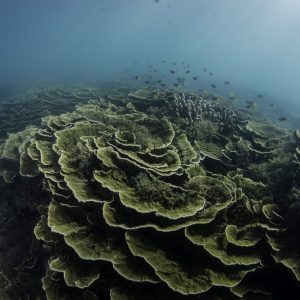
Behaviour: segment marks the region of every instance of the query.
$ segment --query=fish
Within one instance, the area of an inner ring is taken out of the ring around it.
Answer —
[[[154,0],[155,3],[159,3],[159,0]]]
[[[152,68],[153,67],[150,63],[149,66],[149,68]]]
[[[224,84],[226,85],[230,84],[230,81],[225,81]]]
[[[142,77],[138,76],[133,77],[137,80],[141,80],[141,78]]]
[[[254,101],[250,100],[247,100],[246,103],[247,103],[246,108],[252,110],[252,111],[256,110],[257,106],[257,105]]]
[[[146,81],[143,83],[149,84],[151,82],[147,80],[148,81]]]
[[[187,74],[188,74],[192,71],[188,70],[184,72],[186,73]]]
[[[165,87],[166,85],[163,83],[160,84],[161,87]]]
[[[279,120],[278,121],[282,122],[287,121],[287,118],[285,117],[281,117],[277,119]]]
[[[212,76],[215,74],[211,72],[210,71],[209,75]]]
[[[172,84],[176,87],[178,87],[180,85],[177,83]]]
[[[198,78],[198,76],[196,76],[192,77],[193,80],[197,80]]]
[[[185,78],[178,77],[177,79],[176,77],[177,82],[180,84],[184,85],[185,83]]]
[[[161,83],[163,81],[161,80],[157,80],[157,83]]]
[[[273,102],[272,104],[271,102],[270,107],[272,107],[273,109],[274,105]]]
[[[166,60],[163,60],[160,62],[165,63],[166,63]]]
[[[203,72],[207,72],[207,69],[205,68],[203,68]]]
[[[173,70],[168,71],[172,74],[177,73],[175,72],[177,71]]]
[[[216,85],[214,84],[209,85],[213,88],[216,88]]]
[[[256,96],[259,98],[263,98],[265,96],[261,94],[260,94]]]

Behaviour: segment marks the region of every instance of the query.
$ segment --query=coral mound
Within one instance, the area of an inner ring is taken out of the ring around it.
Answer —
[[[193,95],[188,93],[163,90],[109,91],[77,88],[76,92],[48,90],[47,101],[57,106],[57,97],[83,100],[72,112],[44,116],[38,124],[35,118],[22,127],[22,131],[10,132],[0,145],[0,190],[6,191],[0,204],[0,211],[3,218],[0,239],[5,246],[0,249],[0,299],[23,299],[24,295],[30,299],[188,299],[279,299],[289,291],[298,292],[300,279],[299,196],[300,135],[274,126],[271,122],[252,119],[216,96],[205,94]],[[15,254],[9,248],[12,242],[24,250],[24,256],[14,259]],[[285,177],[290,181],[287,187]]]

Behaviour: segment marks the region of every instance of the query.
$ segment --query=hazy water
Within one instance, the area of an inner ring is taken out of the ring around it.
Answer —
[[[294,0],[161,0],[157,3],[153,0],[25,0],[0,0],[0,80],[1,84],[40,80],[117,80],[136,75],[143,76],[148,71],[148,65],[152,64],[162,74],[168,74],[167,80],[173,81],[168,72],[170,68],[178,69],[181,62],[190,63],[192,73],[200,75],[200,80],[196,82],[187,77],[186,88],[209,88],[212,83],[217,86],[216,92],[226,94],[231,91],[238,93],[244,99],[254,97],[259,93],[265,94],[265,98],[258,100],[264,103],[275,102],[277,108],[291,109],[296,114],[295,107],[300,110],[299,100],[300,78],[300,1]],[[201,70],[206,68],[215,74],[210,77]],[[224,86],[224,80],[231,80],[230,86]],[[176,62],[177,66],[169,66],[172,61]],[[160,63],[165,59],[167,64]]]
[[[185,78],[184,89],[204,89],[226,96],[232,93],[237,95],[236,105],[246,107],[248,101],[255,101],[258,107],[257,111],[266,114],[280,125],[300,129],[300,0],[102,0],[0,0],[0,114],[2,100],[7,101],[10,92],[16,87],[29,84],[34,85],[41,82],[94,83],[116,82],[117,84],[144,86],[146,81],[154,81],[158,87],[161,83],[173,88],[177,77]],[[286,169],[285,159],[275,172],[274,186],[278,181],[283,186],[288,183],[285,190],[288,201],[298,198],[300,189],[297,182],[288,182],[292,176]],[[14,255],[18,251],[27,254],[28,249],[18,250],[25,244],[21,238],[15,247],[10,247],[10,243],[2,243],[0,262],[2,267],[7,256]],[[5,185],[0,175],[0,195],[8,200],[22,188],[15,185]],[[20,232],[31,232],[35,219],[30,216],[30,226],[20,228]],[[34,185],[32,201],[24,211],[28,210],[40,191]],[[0,127],[0,147],[5,135],[6,125]],[[14,201],[10,202],[8,212],[20,203],[12,197]],[[9,239],[15,232],[0,235],[1,240]],[[279,196],[274,194],[275,203],[285,197],[280,190]],[[41,273],[39,256],[34,270]],[[287,172],[287,180],[276,179]],[[287,122],[278,122],[281,117],[287,118]],[[4,118],[0,119],[0,126],[7,122]],[[15,118],[10,125],[14,131]],[[6,201],[2,209],[6,214]],[[296,189],[290,191],[290,184]],[[24,210],[21,201],[20,210]]]

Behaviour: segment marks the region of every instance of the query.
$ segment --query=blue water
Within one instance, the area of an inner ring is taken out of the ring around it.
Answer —
[[[137,295],[147,296],[148,291],[165,298],[156,291],[172,295],[191,294],[211,287],[210,293],[221,297],[231,293],[227,287],[253,267],[254,272],[241,283],[241,292],[249,284],[257,293],[267,285],[278,300],[299,291],[299,272],[300,138],[300,0],[0,0],[0,299],[36,299],[36,294],[59,300],[84,295],[93,299],[92,290],[103,300],[111,288],[128,284],[129,294],[136,288]],[[111,90],[63,90],[64,84],[78,87],[145,87],[193,91],[209,91],[224,96],[226,101],[246,110],[248,114],[225,108],[219,98],[204,93],[194,100],[190,93],[152,93],[150,101],[140,101],[126,89],[119,93]],[[40,125],[42,117],[73,111],[78,103],[87,103],[91,94],[93,106],[87,106],[75,113],[58,118],[45,118]],[[262,126],[271,132],[269,136],[258,125],[266,116],[277,125],[299,131],[277,131],[267,123]],[[53,274],[49,270],[52,259],[62,256],[62,263],[52,264]],[[41,126],[39,130],[27,127],[25,133],[14,134],[29,125]],[[187,299],[208,299],[200,293]],[[197,240],[197,225],[203,226],[203,238],[201,229]],[[81,288],[96,279],[83,293]],[[165,271],[158,266],[159,254]],[[50,85],[59,89],[37,89]],[[121,100],[115,108],[112,103],[115,99]],[[65,267],[65,284],[61,279]],[[163,95],[161,101],[156,101],[157,95]],[[41,174],[36,176],[38,166]],[[265,189],[259,181],[267,184]]]
[[[235,92],[245,100],[263,93],[262,103],[275,102],[276,106],[297,114],[299,108],[300,48],[300,0],[161,0],[157,2],[153,0],[25,0],[0,0],[0,84],[38,81],[39,80],[69,81],[98,80],[113,81],[137,75],[143,77],[149,70],[149,64],[158,69],[160,75],[167,74],[167,80],[173,81],[168,71],[172,68],[179,72],[181,62],[191,65],[192,74],[199,75],[200,79],[195,82],[186,75],[186,88],[210,88],[210,83],[217,86],[216,92],[226,95],[230,92]],[[215,74],[211,77],[202,71],[203,67]],[[223,80],[230,80],[230,85],[224,87]],[[169,62],[176,62],[177,66],[171,66]],[[162,64],[160,60],[166,60],[167,64]]]

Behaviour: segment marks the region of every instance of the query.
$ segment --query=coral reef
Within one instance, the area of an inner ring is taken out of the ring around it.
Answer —
[[[251,119],[216,96],[203,93],[199,95],[166,90],[106,91],[79,88],[74,90],[50,89],[35,91],[38,96],[42,95],[53,109],[50,114],[34,115],[13,132],[7,127],[8,135],[0,145],[0,191],[5,191],[0,206],[2,218],[0,260],[0,299],[91,299],[256,299],[280,299],[289,292],[299,292],[300,284],[299,196],[300,133],[278,128],[265,120]],[[60,98],[71,100],[65,107],[56,107]],[[285,177],[290,181],[286,186]]]

